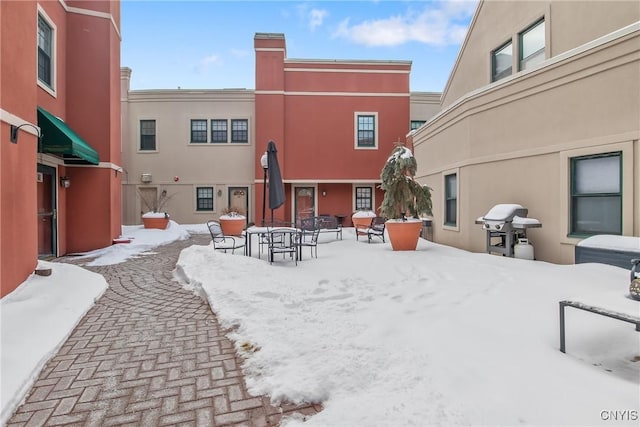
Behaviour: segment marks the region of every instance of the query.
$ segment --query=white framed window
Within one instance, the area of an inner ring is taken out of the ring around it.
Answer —
[[[208,132],[207,125],[207,120],[201,119],[192,119],[190,123],[190,143],[207,143],[207,136]]]
[[[373,210],[373,188],[369,186],[355,186],[355,210]]]
[[[249,143],[248,126],[248,119],[231,119],[231,143]]]
[[[57,31],[54,23],[42,9],[38,6],[37,23],[37,85],[55,97],[56,91],[56,39]]]
[[[214,188],[211,186],[197,186],[196,189],[196,211],[205,211],[212,212],[214,209]]]
[[[156,140],[156,120],[140,120],[140,140],[139,151],[157,151]]]
[[[378,112],[355,112],[354,115],[354,145],[356,149],[378,149]]]

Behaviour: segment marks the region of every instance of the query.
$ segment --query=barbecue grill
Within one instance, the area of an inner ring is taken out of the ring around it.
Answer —
[[[543,225],[537,219],[531,218],[527,218],[528,213],[528,209],[518,204],[498,204],[493,207],[482,217],[476,219],[475,224],[481,224],[486,232],[486,249],[487,253],[497,253],[510,257],[514,257],[514,246],[518,239],[525,238],[527,229],[532,228],[539,228]]]

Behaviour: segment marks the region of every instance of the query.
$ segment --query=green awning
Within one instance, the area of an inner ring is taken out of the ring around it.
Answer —
[[[99,165],[99,154],[77,134],[62,120],[40,107],[37,108],[38,121],[38,125],[41,129],[43,135],[39,149],[39,152],[61,156],[64,160],[65,164],[90,164]]]

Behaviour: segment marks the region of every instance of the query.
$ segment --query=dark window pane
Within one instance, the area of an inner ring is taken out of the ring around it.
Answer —
[[[621,207],[621,198],[617,196],[587,197],[574,197],[573,203],[574,207],[574,214],[572,220],[572,228],[574,233],[583,234],[621,234],[621,220],[622,216]]]
[[[215,119],[211,121],[211,143],[227,143],[227,120],[221,120]]]
[[[140,150],[156,150],[156,125],[155,120],[140,120]]]
[[[356,209],[365,210],[372,210],[372,189],[369,187],[356,187]]]
[[[457,225],[457,174],[451,174],[445,176],[445,224],[450,225]]]
[[[375,147],[375,116],[371,115],[363,115],[358,117],[357,145],[360,147]]]
[[[196,189],[197,203],[197,211],[213,211],[213,187],[199,187]]]
[[[52,59],[52,40],[53,32],[51,27],[39,14],[38,19],[38,79],[51,87],[52,81],[51,63]]]
[[[492,55],[492,81],[496,81],[512,74],[512,66],[513,54],[512,43],[510,42],[494,51]]]
[[[191,143],[207,143],[207,120],[191,120]]]
[[[621,153],[611,153],[603,155],[579,157],[571,159],[571,233],[582,235],[605,234],[621,234],[622,230]]]
[[[231,120],[231,142],[248,142],[248,120],[244,119],[240,119],[236,120]]]

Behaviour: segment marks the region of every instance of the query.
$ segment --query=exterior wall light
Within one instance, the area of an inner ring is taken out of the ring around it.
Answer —
[[[37,132],[37,134],[39,141],[41,141],[43,136],[42,132],[41,132],[40,128],[30,123],[24,123],[18,126],[12,125],[10,127],[10,141],[15,144],[17,144],[18,140],[18,131],[21,127],[25,126],[29,126],[34,128]]]
[[[63,176],[59,178],[60,184],[61,187],[65,188],[65,189],[70,187],[71,182],[69,177],[65,176]]]

